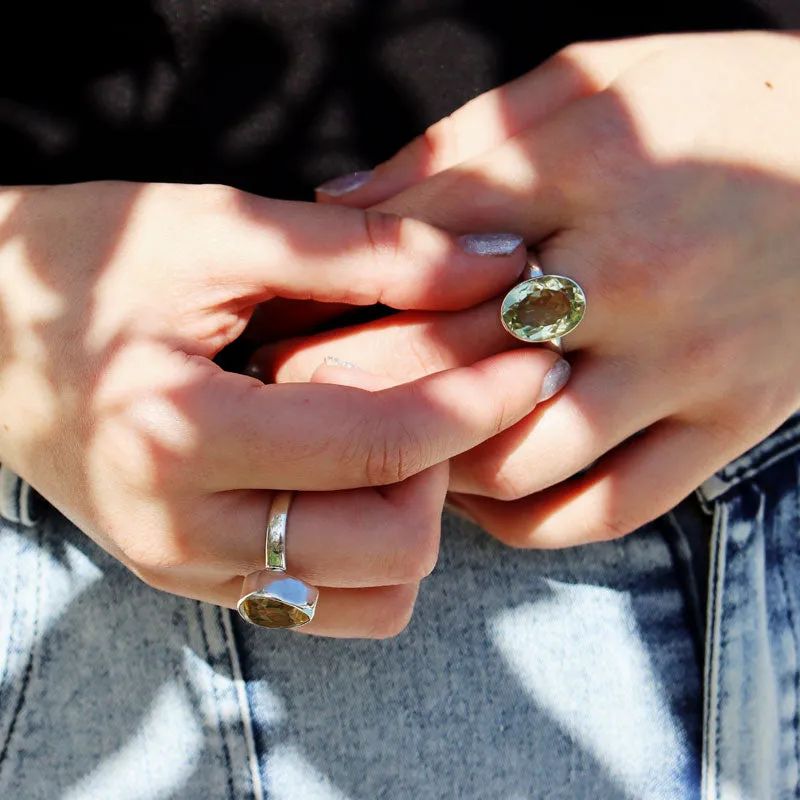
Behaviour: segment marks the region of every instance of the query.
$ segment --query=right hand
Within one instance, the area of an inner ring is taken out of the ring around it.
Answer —
[[[152,587],[234,608],[244,574],[264,567],[265,524],[271,489],[298,490],[289,518],[287,556],[290,573],[321,587],[318,613],[304,631],[341,636],[386,636],[401,630],[411,614],[418,581],[432,569],[437,553],[440,514],[448,482],[447,460],[513,425],[531,411],[555,354],[534,348],[500,354],[475,365],[436,374],[403,386],[375,391],[321,383],[265,385],[251,377],[223,371],[210,360],[243,331],[256,305],[277,297],[437,310],[462,309],[500,292],[514,282],[525,261],[522,247],[509,256],[489,258],[465,253],[452,237],[423,223],[360,210],[266,200],[223,187],[100,183],[53,187],[12,188],[0,191],[0,457],[87,534]],[[317,381],[332,380],[322,369]]]

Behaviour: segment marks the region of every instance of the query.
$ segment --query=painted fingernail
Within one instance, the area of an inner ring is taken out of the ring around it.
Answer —
[[[353,191],[363,186],[373,178],[374,174],[374,170],[362,170],[342,175],[327,181],[316,187],[316,191],[326,194],[333,197],[338,197]]]
[[[339,367],[363,371],[360,367],[350,362],[331,356],[326,356],[323,363],[327,366]]]
[[[542,402],[551,398],[564,388],[570,377],[571,373],[571,365],[565,360],[560,358],[545,375],[537,402]]]
[[[486,234],[470,234],[459,237],[458,241],[463,250],[471,254],[489,256],[508,256],[524,242],[523,237],[513,233],[488,233]]]

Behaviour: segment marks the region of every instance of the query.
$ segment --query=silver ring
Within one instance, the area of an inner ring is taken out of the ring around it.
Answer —
[[[529,252],[527,265],[522,276],[523,280],[507,292],[501,304],[500,317],[504,328],[517,339],[534,344],[546,344],[558,352],[562,352],[561,341],[562,337],[574,330],[584,317],[586,306],[585,294],[579,284],[570,278],[559,275],[544,274],[535,256]]]
[[[266,526],[265,560],[266,568],[249,574],[244,578],[237,610],[244,620],[257,626],[269,628],[294,628],[309,623],[314,617],[319,594],[318,589],[286,573],[285,545],[289,511],[293,495],[290,491],[275,492],[271,503]]]

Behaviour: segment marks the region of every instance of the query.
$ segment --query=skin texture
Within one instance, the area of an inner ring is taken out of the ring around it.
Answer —
[[[532,72],[467,104],[378,168],[364,187],[338,197],[318,196],[320,202],[380,208],[431,222],[455,232],[484,229],[517,231],[538,251],[544,272],[571,276],[585,289],[589,304],[584,322],[563,341],[574,371],[567,389],[512,428],[451,462],[451,503],[503,541],[519,547],[556,547],[612,538],[629,533],[672,507],[717,469],[770,433],[800,406],[800,266],[800,139],[800,41],[795,35],[758,32],[669,36],[572,46]],[[307,375],[324,351],[400,382],[496,354],[516,345],[498,327],[496,300],[461,313],[412,315],[269,348],[259,358],[284,381]]]
[[[264,567],[265,522],[272,489],[300,489],[291,509],[286,556],[292,574],[321,586],[318,616],[304,631],[341,636],[388,636],[401,630],[411,614],[419,580],[433,568],[437,553],[441,511],[448,483],[450,460],[529,415],[555,354],[531,351],[499,354],[468,367],[445,371],[399,386],[378,378],[358,389],[335,384],[325,367],[308,384],[266,385],[253,377],[224,371],[211,360],[243,332],[257,305],[267,318],[274,299],[435,310],[465,309],[511,285],[524,264],[524,249],[490,258],[465,252],[455,238],[420,222],[374,212],[265,200],[224,187],[95,183],[70,186],[9,188],[0,193],[0,457],[97,542],[149,584],[161,590],[235,607],[244,574]]]

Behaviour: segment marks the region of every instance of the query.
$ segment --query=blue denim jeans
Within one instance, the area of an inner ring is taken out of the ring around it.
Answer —
[[[315,800],[438,799],[640,800],[654,798],[753,799],[798,796],[798,623],[800,619],[800,418],[793,418],[775,434],[717,474],[671,513],[620,541],[550,552],[511,551],[468,524],[446,518],[439,566],[423,584],[415,615],[406,632],[389,641],[341,641],[250,628],[227,610],[159,593],[138,580],[52,510],[31,527],[6,521],[0,528],[0,793],[3,800],[149,800],[153,798]]]

